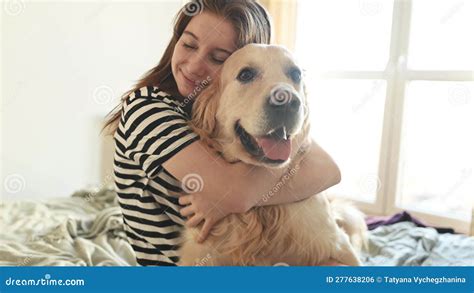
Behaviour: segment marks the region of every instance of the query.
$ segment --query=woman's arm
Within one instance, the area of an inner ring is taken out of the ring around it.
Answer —
[[[186,184],[186,178],[198,177],[201,185],[197,188],[195,193],[213,200],[220,203],[226,211],[234,213],[241,213],[248,209],[250,201],[255,202],[255,199],[267,192],[273,187],[286,170],[271,170],[266,168],[258,167],[242,163],[241,162],[232,164],[226,161],[212,149],[200,141],[196,141],[191,144],[166,161],[163,166],[166,170],[172,174],[184,184]]]
[[[340,173],[337,166],[329,155],[313,141],[300,164],[289,169],[289,180],[283,182],[287,169],[272,169],[253,166],[242,163],[230,164],[200,141],[196,141],[175,155],[163,164],[164,168],[180,180],[191,174],[197,174],[203,181],[197,193],[220,202],[224,209],[230,212],[237,213],[245,212],[255,205],[268,205],[293,202],[301,200],[318,193],[340,182]],[[278,191],[274,192],[275,187],[279,187]]]

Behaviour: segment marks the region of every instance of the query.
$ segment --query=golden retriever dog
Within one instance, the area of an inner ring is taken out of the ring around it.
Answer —
[[[298,149],[297,141],[306,141],[309,130],[308,109],[301,71],[288,51],[281,46],[251,44],[234,52],[223,65],[219,79],[206,88],[196,100],[193,106],[192,126],[202,139],[230,162],[241,162],[271,168],[295,168],[304,155],[304,148]],[[180,265],[231,266],[269,266],[281,263],[292,266],[309,266],[335,261],[352,266],[361,265],[352,242],[357,246],[362,244],[365,226],[362,216],[355,208],[339,203],[332,205],[325,195],[319,194],[301,201],[287,204],[256,207],[244,214],[230,214],[215,225],[203,243],[196,243],[195,237],[200,228],[187,228],[184,232],[184,243],[180,249]]]

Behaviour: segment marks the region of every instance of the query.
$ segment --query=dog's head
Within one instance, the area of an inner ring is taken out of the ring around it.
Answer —
[[[270,167],[281,167],[287,164],[291,159],[292,149],[297,148],[294,138],[298,135],[307,136],[308,132],[307,105],[301,71],[288,51],[282,47],[271,45],[250,44],[234,52],[226,61],[222,67],[220,78],[216,80],[197,97],[194,103],[192,125],[195,131],[205,140],[215,148],[221,152],[228,161],[241,161],[255,165],[262,165]]]

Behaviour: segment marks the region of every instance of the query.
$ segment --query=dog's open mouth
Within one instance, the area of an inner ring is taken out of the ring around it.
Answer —
[[[285,162],[290,158],[292,144],[290,139],[287,134],[284,126],[274,129],[265,135],[256,137],[250,135],[240,124],[238,120],[235,124],[235,131],[240,139],[242,144],[249,154],[262,161],[273,164],[280,164]]]

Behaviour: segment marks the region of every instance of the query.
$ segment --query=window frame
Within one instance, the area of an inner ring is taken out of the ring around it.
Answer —
[[[421,218],[431,225],[452,227],[458,232],[469,234],[471,224],[474,228],[474,211],[470,222],[449,217],[445,215],[424,212],[409,208],[397,207],[397,199],[399,192],[397,188],[399,173],[403,118],[405,94],[408,83],[412,81],[474,81],[474,71],[438,70],[417,70],[408,68],[407,63],[412,12],[412,0],[394,0],[393,7],[389,57],[385,70],[381,71],[328,71],[321,74],[321,79],[359,79],[363,80],[370,79],[385,80],[387,85],[384,110],[381,142],[379,158],[378,175],[381,185],[376,192],[375,202],[371,203],[355,200],[358,207],[367,214],[376,215],[389,215],[406,210],[415,216]]]

